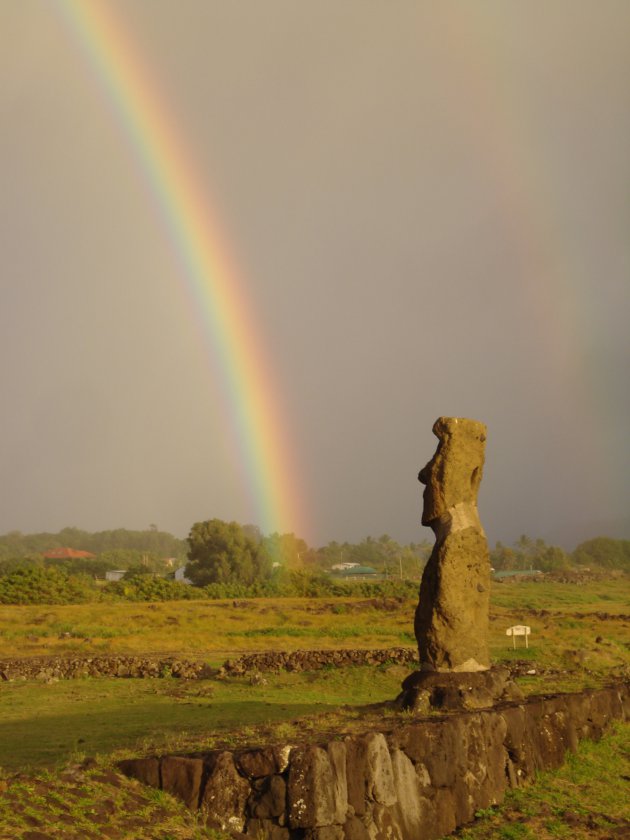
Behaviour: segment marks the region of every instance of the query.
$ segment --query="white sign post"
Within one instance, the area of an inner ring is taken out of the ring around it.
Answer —
[[[515,643],[516,636],[525,636],[525,645],[528,649],[528,637],[531,631],[529,626],[521,625],[516,625],[511,627],[506,630],[506,635],[512,636],[513,642],[513,648],[516,649],[516,641]]]

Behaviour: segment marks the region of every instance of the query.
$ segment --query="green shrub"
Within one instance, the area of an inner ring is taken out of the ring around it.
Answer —
[[[9,604],[60,604],[83,603],[99,599],[99,594],[92,580],[84,575],[70,575],[54,567],[52,568],[26,568],[20,569],[0,578],[0,603]]]
[[[177,581],[143,574],[130,577],[130,578],[108,584],[103,589],[104,594],[123,600],[134,601],[155,601],[186,600],[204,598],[203,590]]]

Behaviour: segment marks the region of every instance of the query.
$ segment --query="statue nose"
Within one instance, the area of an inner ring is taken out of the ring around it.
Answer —
[[[418,475],[418,481],[426,485],[427,484],[428,474],[428,465],[429,467],[428,463],[426,466],[421,469]]]

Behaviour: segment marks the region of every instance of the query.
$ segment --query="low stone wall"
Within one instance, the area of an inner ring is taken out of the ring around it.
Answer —
[[[0,680],[8,681],[33,679],[45,682],[84,677],[106,677],[143,678],[172,676],[189,679],[200,679],[216,674],[216,670],[210,668],[203,663],[173,658],[161,658],[130,656],[65,657],[35,657],[27,659],[11,659],[0,661]]]
[[[343,667],[355,665],[378,665],[387,662],[413,665],[418,663],[418,653],[416,649],[398,647],[386,649],[299,650],[290,652],[274,651],[255,653],[228,660],[224,664],[220,673],[234,675],[239,675],[259,671],[308,671],[321,669],[327,667]]]
[[[154,757],[120,762],[123,773],[180,797],[192,810],[199,810],[210,826],[254,837],[275,840],[426,840],[441,837],[473,819],[475,811],[499,803],[508,788],[527,784],[537,771],[557,768],[582,737],[598,739],[612,719],[625,719],[630,711],[630,685],[622,684],[577,694],[536,697],[522,703],[507,703],[490,709],[405,721],[387,731],[370,731],[317,744],[273,746],[175,756]]]
[[[242,675],[265,671],[302,671],[353,665],[376,665],[388,662],[411,664],[417,663],[417,649],[391,648],[372,650],[368,649],[273,652],[254,653],[227,660],[218,672],[202,662],[171,657],[131,656],[55,657],[14,658],[0,661],[0,680],[10,681],[28,679],[47,681],[85,677],[97,677],[152,678],[170,676],[188,679],[202,679],[218,675]]]

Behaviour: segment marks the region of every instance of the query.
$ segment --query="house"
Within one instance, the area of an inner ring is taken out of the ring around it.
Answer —
[[[124,576],[128,570],[111,570],[105,572],[105,580],[109,582],[113,582],[121,580]]]

